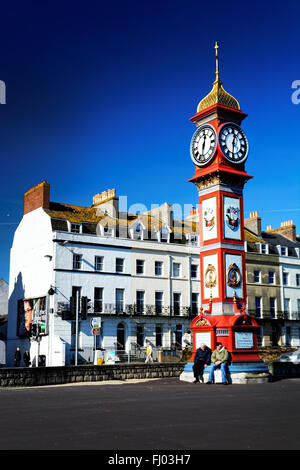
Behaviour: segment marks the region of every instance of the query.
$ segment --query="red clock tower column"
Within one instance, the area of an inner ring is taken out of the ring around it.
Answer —
[[[198,105],[197,112],[190,120],[198,126],[191,141],[190,151],[192,160],[195,165],[195,175],[189,180],[197,186],[199,198],[199,221],[201,288],[201,308],[198,316],[192,321],[191,328],[193,336],[194,353],[202,342],[214,350],[217,341],[222,343],[231,353],[232,360],[231,373],[258,372],[267,371],[257,352],[257,339],[258,325],[255,319],[247,315],[246,306],[247,299],[244,242],[243,189],[246,182],[253,177],[244,170],[249,149],[246,135],[240,126],[247,115],[243,113],[237,100],[225,91],[219,78],[218,47],[216,43],[216,78],[211,91]]]

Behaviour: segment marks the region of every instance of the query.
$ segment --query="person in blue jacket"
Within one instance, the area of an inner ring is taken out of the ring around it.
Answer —
[[[197,350],[195,355],[193,368],[194,378],[195,378],[194,383],[199,383],[200,381],[203,382],[203,373],[205,368],[210,364],[211,360],[211,348],[207,347],[203,342]]]

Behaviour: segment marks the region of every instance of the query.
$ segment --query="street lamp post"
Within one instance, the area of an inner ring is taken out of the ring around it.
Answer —
[[[79,312],[79,301],[80,303],[79,291],[77,291],[76,294],[76,317],[75,336],[75,366],[79,365],[78,364],[78,336]]]

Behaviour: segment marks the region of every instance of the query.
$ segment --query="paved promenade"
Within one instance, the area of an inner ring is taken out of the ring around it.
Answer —
[[[146,381],[117,382],[32,388],[8,389],[0,389],[0,449],[75,449],[116,450],[158,450],[261,449],[300,449],[299,433],[300,425],[300,379],[289,379],[267,384],[235,385],[230,386],[194,384],[182,382],[175,378]]]

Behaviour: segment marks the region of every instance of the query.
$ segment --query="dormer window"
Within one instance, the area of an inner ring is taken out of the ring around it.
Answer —
[[[142,233],[141,228],[141,226],[139,225],[137,225],[135,229],[135,230],[137,234],[139,239],[141,238],[141,231]]]
[[[264,243],[259,243],[259,248],[260,254],[269,254],[269,245]]]
[[[189,238],[189,244],[193,246],[198,246],[198,235],[196,235],[192,234],[194,235],[189,235],[188,240]]]
[[[170,241],[170,236],[171,230],[165,224],[161,229],[159,233],[158,234],[158,238],[160,242],[169,243]]]
[[[82,225],[77,223],[70,223],[68,224],[69,226],[69,230],[72,234],[73,233],[77,234],[82,233]]]
[[[103,232],[102,232],[104,236],[111,237],[113,236],[114,232],[113,227],[105,226],[103,226],[102,229]]]
[[[283,256],[288,256],[288,248],[284,246],[278,245],[278,250],[280,255]]]
[[[143,240],[144,236],[144,232],[145,228],[142,223],[138,222],[130,229],[130,235],[132,239],[137,240]]]
[[[166,233],[162,232],[160,235],[160,241],[163,242],[167,243],[169,238],[169,235]]]

